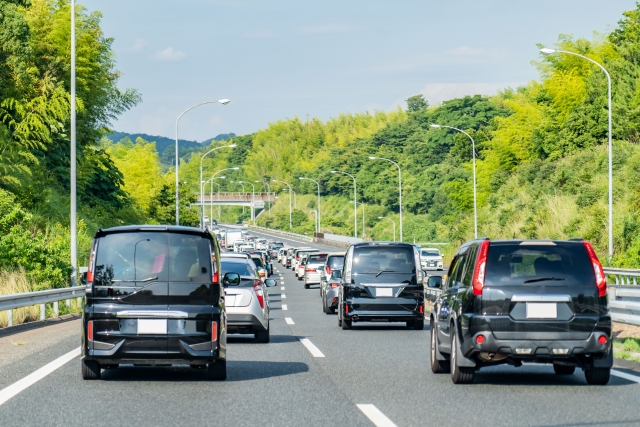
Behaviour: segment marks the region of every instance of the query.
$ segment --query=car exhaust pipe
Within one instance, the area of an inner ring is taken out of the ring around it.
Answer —
[[[352,315],[351,318],[352,321],[357,322],[359,318],[357,314],[356,315]]]

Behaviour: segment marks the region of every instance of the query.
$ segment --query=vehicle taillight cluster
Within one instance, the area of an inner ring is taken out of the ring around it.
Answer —
[[[325,269],[327,275],[331,275],[332,273],[332,271],[329,265],[327,265]]]
[[[483,290],[485,278],[487,257],[488,257],[488,253],[490,242],[489,240],[485,240],[480,243],[479,251],[474,270],[472,285],[474,295],[481,296]]]
[[[87,337],[88,341],[93,341],[93,321],[89,321],[87,325]]]
[[[212,326],[211,340],[215,342],[216,340],[217,342],[217,337],[218,331],[217,322],[213,321],[211,326]]]
[[[259,279],[254,282],[254,290],[257,297],[260,305],[263,310],[264,308],[264,294],[262,288],[262,283]]]
[[[331,283],[331,288],[338,288],[340,285],[340,283],[334,282]]]
[[[587,252],[595,274],[596,280],[596,284],[598,291],[598,295],[601,297],[606,296],[606,276],[603,270],[603,268],[592,246],[589,242],[584,241],[583,244]]]
[[[87,275],[87,282],[93,282],[94,278],[94,267],[97,242],[97,238],[95,241],[94,239],[93,245],[90,256]]]

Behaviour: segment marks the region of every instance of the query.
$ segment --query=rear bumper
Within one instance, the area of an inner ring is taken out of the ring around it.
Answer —
[[[330,288],[326,291],[325,298],[326,306],[329,307],[333,308],[337,308],[339,299],[339,288]]]
[[[420,314],[420,307],[424,308],[422,301],[418,301],[413,299],[399,298],[355,298],[344,302],[349,308],[348,313],[344,313],[345,318],[350,319],[354,322],[399,322],[419,320],[424,320],[424,312]]]
[[[231,308],[227,309],[227,329],[229,333],[249,333],[256,330],[266,330],[268,326],[267,320],[262,321],[257,315],[246,311],[234,310],[232,306]]]
[[[218,342],[202,342],[195,344],[189,344],[178,337],[157,337],[156,347],[151,348],[135,350],[133,346],[127,344],[136,343],[137,337],[124,337],[115,344],[96,341],[88,343],[83,352],[82,360],[95,360],[102,364],[134,364],[157,365],[182,364],[206,364],[225,357],[222,351],[222,358]],[[162,351],[162,342],[177,341],[177,346],[171,346],[175,351],[167,351],[165,345]]]
[[[319,273],[306,273],[305,271],[304,280],[305,284],[318,284],[321,282],[321,278]]]

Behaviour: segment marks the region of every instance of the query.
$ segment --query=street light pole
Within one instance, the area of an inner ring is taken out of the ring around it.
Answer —
[[[234,144],[229,144],[231,145],[222,146],[214,148],[210,150],[201,156],[200,165],[200,181],[203,182],[203,161],[206,156],[211,153],[219,149],[226,148],[234,148],[238,145]],[[204,186],[202,186],[200,193],[201,215],[201,222],[204,229]]]
[[[213,190],[214,180],[217,179],[224,179],[227,177],[225,176],[222,176],[218,177],[213,177],[205,182],[210,182],[210,214],[209,218],[210,224],[213,217],[213,206],[212,202],[213,194]],[[203,230],[204,228],[204,223],[203,225]]]
[[[356,180],[355,176],[345,172],[334,170],[332,170],[331,173],[338,173],[349,176],[353,179],[354,185],[354,238],[357,238],[357,195]]]
[[[289,215],[290,225],[290,229],[292,229],[292,203],[291,205],[292,199],[292,189],[290,184],[284,181],[280,181],[275,179],[273,179],[273,182],[280,182],[288,186],[289,190]]]
[[[237,167],[228,167],[230,168],[225,168],[218,171],[214,173],[210,179],[208,181],[214,182],[213,181],[213,180],[218,174],[228,170],[238,170],[241,168]],[[213,185],[211,185],[210,200],[210,222],[212,218],[213,217],[212,202]]]
[[[241,182],[243,181],[229,181],[233,183],[239,183],[242,187],[242,191],[244,195],[245,192],[245,188],[243,183]],[[243,204],[242,209],[242,223],[244,220],[245,211],[245,207]]]
[[[402,196],[402,186],[401,169],[399,165],[395,162],[389,159],[380,157],[373,156],[369,156],[369,160],[383,160],[389,162],[393,164],[398,168],[399,178],[399,207],[400,237],[400,241],[403,242],[403,219]]]
[[[378,219],[386,219],[392,222],[393,226],[393,240],[395,243],[396,239],[396,229],[395,220],[394,222],[391,218],[380,216],[379,215]]]
[[[267,186],[268,194],[268,200],[270,197],[270,187],[269,182],[256,180],[255,182],[258,183],[262,183],[262,184]],[[268,212],[269,216],[271,215],[270,212],[271,204],[270,200],[266,201],[269,203]]]
[[[362,206],[362,233],[361,233],[363,240],[366,236],[365,223],[365,204],[362,202],[358,202],[358,204]]]
[[[179,225],[179,151],[178,147],[179,135],[179,121],[184,114],[191,110],[195,108],[206,104],[219,103],[225,105],[231,101],[227,99],[222,99],[220,100],[203,102],[199,104],[193,106],[182,112],[178,117],[176,121],[176,127],[175,150],[175,174],[176,190],[175,188],[176,196],[176,225]]]
[[[592,63],[599,67],[606,75],[608,83],[608,213],[609,217],[608,232],[608,250],[609,260],[610,262],[614,252],[613,241],[613,198],[612,189],[613,185],[612,172],[612,87],[610,74],[603,65],[586,56],[573,52],[547,48],[543,48],[539,51],[545,55],[549,55],[557,53],[562,53],[579,57]]]
[[[315,215],[315,223],[316,233],[318,233],[318,210],[311,210],[310,213],[314,213]]]
[[[321,222],[320,215],[320,185],[318,181],[309,178],[303,177],[298,178],[301,180],[308,180],[313,182],[317,185],[318,189],[317,199],[318,197],[317,204],[316,225],[316,232],[320,232],[320,220]]]
[[[77,283],[77,218],[76,213],[77,209],[76,158],[76,35],[75,12],[75,0],[71,0],[71,65],[70,88],[70,108],[71,112],[70,125],[70,231],[71,235],[70,238],[70,254],[72,267],[71,280],[71,285],[76,287]],[[71,302],[68,302],[69,307]]]
[[[252,186],[252,192],[251,211],[251,220],[255,226],[255,187],[253,183],[249,182],[242,181],[238,181],[238,183],[246,183]]]
[[[474,235],[477,240],[478,236],[477,215],[477,194],[476,171],[476,157],[475,142],[471,135],[461,129],[449,126],[436,124],[431,124],[430,126],[435,129],[440,128],[446,128],[454,130],[464,134],[471,140],[472,144],[473,171],[473,186],[474,208]]]

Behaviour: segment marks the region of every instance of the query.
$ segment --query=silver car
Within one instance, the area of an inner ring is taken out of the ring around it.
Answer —
[[[340,283],[342,270],[333,270],[327,281],[324,277],[321,284],[321,288],[323,308],[323,312],[327,314],[334,314],[338,306],[339,298]]]
[[[222,273],[239,273],[239,279],[223,283],[225,292],[225,304],[227,315],[227,334],[254,334],[255,340],[260,343],[268,343],[270,339],[269,316],[269,301],[267,287],[274,287],[278,283],[272,279],[268,279],[263,282],[258,275],[254,264],[252,260],[236,258],[223,258],[221,262]]]
[[[259,278],[264,281],[267,277],[268,273],[263,259],[261,255],[257,254],[251,254],[251,260],[253,261],[257,271],[258,275]]]
[[[327,281],[333,271],[337,269],[342,271],[345,256],[346,252],[336,252],[328,254],[327,259],[323,267],[324,267],[322,274],[321,279]],[[322,295],[322,286],[321,288],[321,297]]]
[[[325,263],[327,259],[328,253],[319,253],[317,254],[311,254],[307,256],[306,261],[304,268],[304,285],[305,289],[309,288],[311,284],[321,284],[321,272],[323,271]]]
[[[316,254],[320,251],[313,249],[306,249],[298,251],[297,256],[299,259],[298,263],[295,267],[294,271],[299,281],[304,279],[306,260],[309,254]]]

